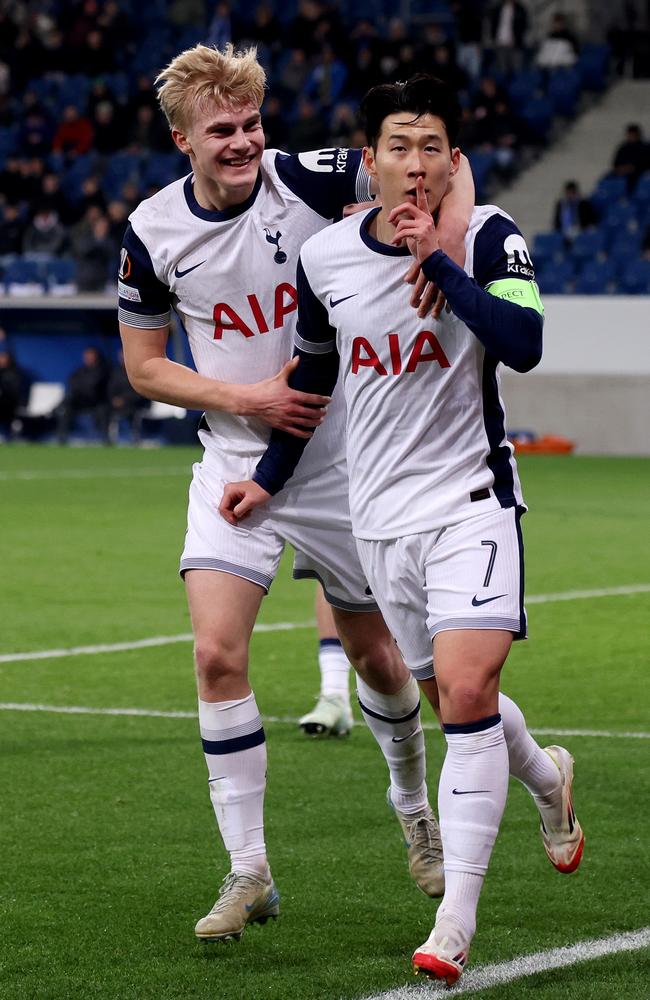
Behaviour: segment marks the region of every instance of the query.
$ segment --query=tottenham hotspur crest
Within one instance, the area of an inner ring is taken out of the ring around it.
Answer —
[[[287,260],[287,255],[280,247],[279,243],[282,236],[281,232],[277,231],[275,236],[272,235],[269,229],[265,227],[264,230],[267,242],[276,246],[277,248],[273,258],[277,264],[284,264]]]

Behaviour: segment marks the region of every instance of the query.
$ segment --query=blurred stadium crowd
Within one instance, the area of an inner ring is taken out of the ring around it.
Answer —
[[[174,54],[197,43],[255,45],[269,75],[269,93],[263,110],[268,145],[291,151],[327,146],[364,144],[354,111],[361,96],[372,85],[425,70],[449,81],[460,92],[464,116],[461,144],[471,159],[479,200],[485,200],[552,141],[556,131],[608,85],[613,73],[625,71],[634,38],[633,21],[623,19],[601,42],[584,44],[563,14],[556,14],[546,34],[531,46],[534,35],[527,7],[518,0],[418,0],[399,5],[383,0],[360,0],[333,4],[312,0],[252,4],[191,0],[151,0],[138,6],[131,0],[43,0],[37,3],[0,0],[0,282],[9,295],[112,290],[116,256],[128,214],[141,199],[188,171],[187,162],[174,148],[153,92],[153,78]],[[573,218],[571,207],[563,209],[544,282],[548,291],[573,291],[578,267],[571,268],[572,253],[607,252],[610,229],[596,228],[605,217],[597,190],[589,217]],[[647,148],[642,136],[633,181],[616,166],[614,194],[621,212],[611,230],[621,236],[620,221],[637,258],[641,255],[650,207]],[[601,234],[590,241],[582,239],[581,228]],[[394,15],[397,9],[409,11],[409,19]]]

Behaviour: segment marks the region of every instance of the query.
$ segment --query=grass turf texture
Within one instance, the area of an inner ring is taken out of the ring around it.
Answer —
[[[226,864],[207,797],[204,766],[193,720],[64,715],[3,711],[2,803],[0,996],[5,1000],[180,998],[348,1000],[411,982],[409,955],[429,934],[436,907],[410,884],[397,824],[383,803],[385,768],[369,734],[359,726],[349,741],[308,741],[289,723],[268,723],[269,783],[266,808],[268,845],[283,904],[279,922],[248,929],[240,944],[202,945],[193,940],[192,925],[212,904]],[[3,526],[2,653],[123,641],[189,631],[189,620],[176,570],[182,538],[191,448],[157,452],[11,447],[1,448],[0,485]],[[645,926],[648,864],[642,833],[647,824],[648,741],[565,737],[576,758],[576,800],[588,836],[585,859],[578,874],[564,878],[544,858],[533,808],[524,790],[514,783],[482,898],[471,965],[510,960],[518,955]],[[504,672],[504,689],[520,702],[531,726],[625,731],[650,729],[643,687],[649,594],[537,605],[529,606],[531,641],[515,646]],[[639,460],[536,457],[519,463],[531,513],[524,519],[529,594],[648,583],[649,556],[644,528],[649,463]],[[194,711],[190,643],[117,653],[0,665],[0,701]],[[313,629],[254,635],[251,661],[254,686],[264,715],[295,716],[307,710],[318,687]],[[617,995],[647,997],[648,955],[633,953],[550,972],[480,993],[482,997],[598,1000]],[[262,621],[309,621],[313,616],[310,585],[292,583],[286,560],[263,610]],[[431,789],[444,754],[442,738],[434,730],[427,734]]]

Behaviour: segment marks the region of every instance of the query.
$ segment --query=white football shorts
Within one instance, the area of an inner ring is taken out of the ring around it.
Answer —
[[[351,530],[348,497],[347,467],[342,461],[282,491],[265,506],[254,511],[240,525],[233,527],[219,515],[218,508],[226,481],[216,461],[206,454],[202,462],[194,464],[189,493],[188,524],[180,565],[181,576],[189,569],[208,569],[230,573],[258,584],[268,591],[276,572],[285,544],[289,543],[296,549],[293,573],[295,579],[319,579],[330,604],[343,610],[360,611],[376,611],[377,607],[360,564]]]
[[[406,664],[418,680],[433,677],[432,640],[438,632],[453,629],[497,629],[513,632],[515,640],[527,637],[526,616],[523,600],[524,578],[523,547],[520,525],[521,512],[514,507],[480,514],[449,527],[387,540],[355,539],[361,563],[387,625],[396,640]]]

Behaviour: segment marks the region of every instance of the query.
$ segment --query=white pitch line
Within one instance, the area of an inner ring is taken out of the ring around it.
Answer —
[[[391,990],[365,998],[365,1000],[425,1000],[429,997],[452,997],[463,994],[474,993],[540,973],[571,966],[583,962],[592,961],[606,956],[644,949],[650,945],[650,926],[633,931],[617,934],[604,938],[583,941],[573,945],[521,956],[507,962],[470,968],[462,977],[458,985],[449,989],[441,983],[420,983]]]
[[[650,592],[650,584],[634,584],[616,587],[585,590],[578,590],[527,596],[524,604],[537,604],[617,596],[622,596]]]
[[[173,477],[184,475],[189,477],[191,470],[189,465],[181,467],[165,467],[157,468],[127,467],[107,469],[99,468],[49,470],[23,470],[15,472],[0,472],[0,482],[70,479],[122,478]]]
[[[133,707],[123,708],[105,708],[85,706],[63,706],[32,703],[8,703],[0,703],[0,711],[45,712],[59,714],[107,716],[124,716],[150,718],[195,719],[198,715],[192,711],[160,710]],[[529,732],[535,735],[552,735],[614,739],[650,739],[650,732],[636,731],[614,731],[583,729],[530,728]],[[266,716],[262,717],[264,723],[275,724],[298,725],[299,721],[298,717],[278,716]],[[422,729],[429,731],[439,731],[437,724],[423,722]],[[365,729],[365,723],[356,721],[352,725]]]
[[[193,636],[188,633],[169,636],[160,636],[126,642],[80,646],[60,649],[1,654],[0,663],[61,658],[69,656],[119,652],[191,641]],[[588,590],[579,590],[545,594],[531,595],[526,599],[526,604],[539,604],[595,598],[625,596],[650,592],[650,584],[635,584],[617,587]],[[253,628],[256,633],[310,628],[315,624],[313,620],[305,622],[291,622],[258,624]]]
[[[190,642],[194,639],[192,633],[182,633],[177,635],[153,637],[139,640],[109,644],[98,644],[57,649],[5,654],[0,655],[0,663],[61,658],[73,656],[129,651],[144,648],[162,646],[184,642]],[[262,633],[280,631],[288,631],[313,627],[315,623],[312,619],[303,623],[295,622],[260,623],[256,624],[253,631],[257,633]]]

